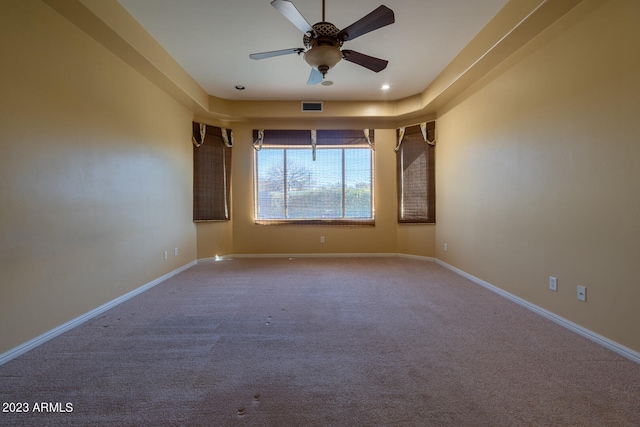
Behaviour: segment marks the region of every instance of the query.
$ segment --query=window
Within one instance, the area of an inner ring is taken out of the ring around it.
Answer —
[[[261,224],[276,224],[280,223],[374,225],[373,195],[373,160],[372,149],[362,130],[327,131],[317,130],[315,148],[312,142],[312,132],[308,130],[264,130],[264,137],[256,148],[254,173],[255,183],[255,220]],[[254,131],[254,140],[258,140],[258,131]]]
[[[398,209],[398,223],[435,223],[435,121],[420,125],[413,126],[398,130],[397,163]]]
[[[218,127],[202,125],[198,123],[193,123],[193,156],[194,164],[193,187],[193,220],[197,222],[230,220],[230,193],[232,133],[228,130]]]

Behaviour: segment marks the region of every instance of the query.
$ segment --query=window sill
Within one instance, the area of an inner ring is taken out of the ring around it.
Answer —
[[[269,220],[262,219],[254,221],[256,225],[295,225],[318,226],[375,226],[375,220],[373,219],[354,220],[336,219],[299,220],[279,220],[275,219]]]

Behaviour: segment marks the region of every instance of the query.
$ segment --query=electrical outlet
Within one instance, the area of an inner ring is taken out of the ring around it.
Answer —
[[[174,250],[174,256],[178,256],[178,249],[177,246]]]
[[[550,276],[549,281],[549,289],[553,291],[557,291],[557,278],[552,276]]]
[[[166,251],[164,251],[164,259],[167,260],[168,258],[168,252]]]
[[[446,243],[444,243],[444,250],[445,252],[448,251],[448,244]]]
[[[325,238],[326,237],[322,236],[320,238],[320,243],[323,244],[325,243]]]
[[[586,302],[586,287],[584,286],[577,286],[577,299],[581,301]]]

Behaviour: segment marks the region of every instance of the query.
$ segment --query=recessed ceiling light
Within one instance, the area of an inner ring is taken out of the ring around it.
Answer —
[[[241,85],[237,85],[234,87],[238,90],[245,90],[245,86]]]
[[[325,80],[321,82],[321,85],[325,86],[329,86],[333,85],[333,81],[327,80]]]
[[[381,90],[388,90],[390,89],[390,85],[386,84],[385,84],[381,86]]]

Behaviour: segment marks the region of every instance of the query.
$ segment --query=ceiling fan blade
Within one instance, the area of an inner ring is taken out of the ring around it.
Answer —
[[[367,33],[380,28],[391,24],[395,22],[394,12],[386,6],[382,5],[367,15],[339,32],[336,37],[345,41],[354,39]]]
[[[315,68],[312,68],[311,71],[307,84],[310,85],[314,85],[319,83],[323,81],[323,76],[321,72]]]
[[[312,27],[306,20],[291,1],[287,0],[272,0],[271,5],[276,9],[295,26],[301,31],[306,34],[313,34],[314,31]]]
[[[302,48],[292,48],[290,49],[285,49],[281,50],[250,54],[249,56],[251,59],[258,60],[272,57],[279,56],[296,53],[299,54],[305,50]]]
[[[387,67],[388,61],[367,55],[361,53],[356,51],[350,50],[342,50],[343,55],[345,60],[359,65],[364,67],[375,72],[379,72],[383,70]]]

